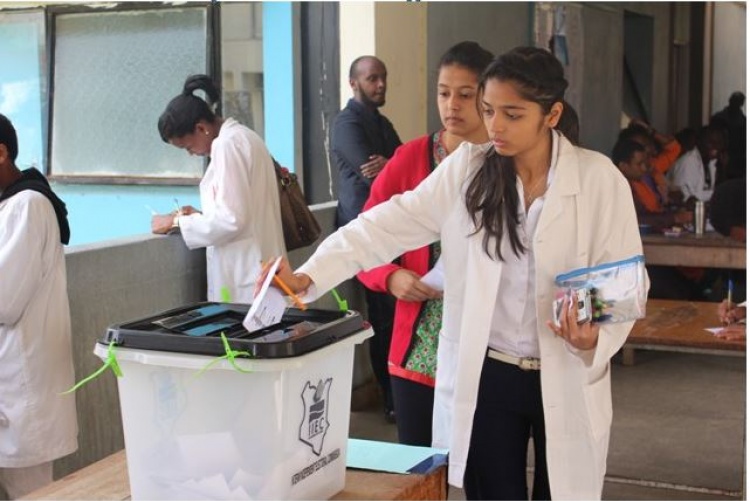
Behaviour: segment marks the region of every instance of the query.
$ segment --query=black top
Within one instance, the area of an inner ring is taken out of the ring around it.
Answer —
[[[66,245],[69,243],[70,235],[70,230],[67,218],[67,210],[64,202],[52,191],[46,178],[36,168],[31,168],[23,171],[21,177],[5,189],[0,195],[0,202],[8,199],[14,195],[25,190],[37,191],[46,197],[52,205],[59,225],[61,242]]]
[[[357,217],[369,195],[372,179],[367,179],[362,175],[360,167],[369,161],[369,155],[381,155],[387,158],[391,157],[401,141],[390,121],[376,110],[372,110],[354,99],[350,99],[345,107],[336,117],[332,128],[331,147],[332,160],[339,170],[338,199],[336,226],[341,227]]]
[[[746,178],[734,179],[726,181],[716,187],[709,204],[709,219],[715,230],[725,236],[729,236],[731,227],[736,226],[745,228],[747,215],[746,212],[747,204],[746,191]]]

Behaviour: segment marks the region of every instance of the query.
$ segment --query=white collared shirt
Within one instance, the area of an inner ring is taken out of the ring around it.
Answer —
[[[527,215],[525,209],[525,199],[521,180],[518,176],[516,185],[520,202],[518,212],[520,224],[517,229],[520,239],[526,250],[518,256],[512,250],[507,232],[502,236],[501,249],[504,260],[495,310],[491,323],[489,343],[490,348],[517,357],[529,357],[540,358],[540,353],[536,323],[537,317],[535,298],[535,270],[533,241],[539,219],[541,214],[547,191],[541,196],[532,201]],[[551,163],[547,177],[547,190],[551,185],[554,178],[559,150],[558,134],[553,132]]]

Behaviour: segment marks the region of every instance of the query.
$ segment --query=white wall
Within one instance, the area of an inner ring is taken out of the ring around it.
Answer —
[[[386,103],[379,111],[387,116],[404,142],[424,134],[427,126],[427,72],[426,68],[427,42],[426,30],[427,22],[427,6],[417,2],[402,3],[388,2],[342,2],[339,7],[340,55],[340,99],[342,108],[352,96],[348,79],[350,63],[356,58],[363,55],[374,55],[385,63],[388,73],[388,87]]]
[[[349,82],[349,69],[352,61],[361,55],[376,55],[375,36],[375,2],[353,2],[341,2],[339,6],[340,60],[340,93],[341,109],[345,106],[348,100],[353,97]]]
[[[745,2],[715,2],[714,7],[713,56],[712,82],[710,104],[710,113],[714,114],[725,107],[732,92],[739,90],[746,93],[746,13],[747,9]]]

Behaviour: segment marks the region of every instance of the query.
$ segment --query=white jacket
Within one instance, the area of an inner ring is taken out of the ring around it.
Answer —
[[[553,183],[547,193],[534,240],[535,249],[537,326],[542,363],[541,379],[546,428],[548,472],[553,499],[595,499],[601,497],[612,414],[609,365],[610,359],[625,341],[633,323],[602,326],[596,350],[580,352],[553,335],[544,322],[551,319],[555,275],[574,269],[622,259],[643,253],[629,184],[606,156],[575,147],[560,135],[560,151]],[[440,333],[433,424],[433,446],[449,448],[449,482],[462,487],[481,370],[486,351],[503,263],[490,259],[482,248],[483,231],[475,234],[465,206],[464,196],[468,181],[480,166],[489,145],[477,146],[464,143],[412,192],[407,192],[365,213],[322,243],[312,258],[297,271],[310,275],[318,295],[359,271],[390,261],[407,250],[417,248],[440,238],[445,270],[443,327]]]
[[[223,286],[229,290],[232,302],[251,304],[256,280],[260,272],[262,260],[285,254],[276,175],[270,155],[263,141],[256,133],[228,117],[211,145],[211,161],[200,184],[201,213],[180,217],[179,222],[181,233],[188,247],[192,249],[206,247],[208,292],[208,301],[220,301]]]
[[[0,467],[25,467],[47,462],[74,452],[77,448],[77,421],[74,395],[59,395],[74,384],[70,316],[66,280],[65,259],[57,220],[51,202],[41,194],[27,189],[0,203]]]
[[[697,147],[681,156],[675,163],[670,172],[671,185],[673,189],[678,189],[682,192],[684,200],[694,197],[705,202],[709,201],[713,193],[716,177],[716,159],[710,160],[708,166],[710,183],[706,186],[702,158]]]

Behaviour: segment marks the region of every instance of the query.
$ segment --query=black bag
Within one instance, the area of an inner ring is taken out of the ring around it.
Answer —
[[[279,165],[277,161],[273,159],[274,166],[278,183],[281,216],[285,245],[288,252],[302,247],[309,246],[317,240],[321,233],[321,228],[315,217],[309,208],[297,180],[297,176]]]

